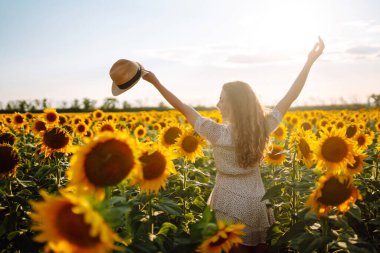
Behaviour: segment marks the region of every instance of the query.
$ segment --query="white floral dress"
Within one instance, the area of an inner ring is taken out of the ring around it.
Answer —
[[[268,228],[273,224],[274,220],[273,210],[267,208],[266,203],[261,201],[265,191],[260,172],[258,166],[242,168],[237,164],[235,156],[235,149],[232,142],[232,135],[230,125],[219,124],[208,118],[200,116],[196,120],[194,128],[196,132],[207,139],[212,145],[216,168],[216,173],[215,184],[211,194],[208,200],[208,204],[215,213],[217,219],[229,220],[236,223],[242,223],[246,225],[245,234],[242,238],[245,245],[255,245],[266,242],[266,233]],[[267,126],[270,131],[274,131],[278,126],[283,116],[275,107],[269,114],[267,118]]]

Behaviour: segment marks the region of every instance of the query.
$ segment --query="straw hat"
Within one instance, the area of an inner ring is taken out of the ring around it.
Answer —
[[[133,87],[140,79],[146,72],[140,64],[136,62],[124,59],[120,59],[113,64],[110,70],[110,76],[113,81],[112,86],[112,94],[115,96],[119,95],[124,92]]]

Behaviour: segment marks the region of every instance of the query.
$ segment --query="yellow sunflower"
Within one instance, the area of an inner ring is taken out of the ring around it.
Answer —
[[[361,200],[362,198],[357,188],[354,187],[352,183],[352,177],[348,175],[343,175],[329,174],[321,177],[320,178],[318,183],[319,185],[308,198],[306,205],[311,207],[314,212],[319,216],[323,216],[327,215],[332,208],[335,207],[341,212],[344,213],[349,210],[351,203],[355,203],[357,199]]]
[[[76,187],[80,193],[91,194],[95,193],[98,199],[103,199],[105,196],[104,187],[117,185],[125,179],[132,175],[139,176],[139,171],[138,150],[136,144],[133,139],[129,138],[127,134],[118,132],[117,133],[105,132],[91,140],[86,139],[84,146],[78,148],[71,159],[69,168],[67,174],[70,180],[70,186]]]
[[[332,128],[330,132],[325,130],[320,132],[320,139],[318,143],[316,148],[317,164],[317,168],[322,169],[326,169],[331,170],[336,172],[341,169],[343,169],[350,163],[354,163],[353,150],[354,144],[351,139],[348,139],[345,135],[344,129],[340,129]]]
[[[289,141],[290,147],[290,148],[295,147],[297,151],[297,158],[300,162],[301,159],[307,167],[311,168],[315,161],[314,147],[315,145],[315,138],[311,131],[304,131],[301,127],[298,131],[294,131]]]
[[[165,188],[166,181],[168,177],[172,173],[176,172],[174,165],[172,161],[172,157],[170,153],[159,146],[160,145],[154,144],[149,145],[147,144],[142,144],[142,150],[139,159],[141,166],[141,170],[142,172],[140,177],[134,177],[133,185],[138,182],[142,191],[151,192],[158,192],[161,187]]]
[[[285,152],[284,151],[284,147],[283,145],[271,144],[271,145],[266,152],[264,156],[264,160],[267,164],[272,165],[281,165],[285,162],[286,158]]]
[[[13,115],[13,119],[12,122],[15,129],[17,129],[22,128],[27,121],[26,121],[25,117],[21,114],[17,112]]]
[[[0,131],[0,144],[8,144],[12,146],[15,144],[16,140],[16,136],[10,131]]]
[[[109,132],[116,132],[117,129],[115,123],[113,121],[107,120],[103,120],[105,121],[99,121],[94,127],[95,133],[100,134],[98,133]]]
[[[240,236],[244,235],[243,229],[245,228],[245,224],[234,224],[226,225],[222,220],[218,220],[217,225],[218,229],[216,233],[204,241],[202,243],[197,249],[197,252],[206,253],[216,253],[229,252],[233,246],[237,246],[243,242]]]
[[[32,229],[36,231],[41,232],[34,238],[36,242],[46,243],[45,248],[46,251],[74,253],[99,253],[110,252],[115,249],[120,249],[113,242],[123,242],[111,229],[105,222],[102,216],[94,210],[90,204],[86,199],[75,196],[72,194],[62,192],[62,196],[49,196],[46,192],[42,191],[43,201],[39,202],[30,201],[33,211],[30,216],[34,222]]]
[[[53,153],[57,152],[64,153],[68,153],[70,150],[72,143],[72,137],[68,134],[66,130],[60,127],[51,127],[41,133],[41,137],[42,137],[39,143],[37,144],[41,145],[41,150],[45,155],[45,157],[51,156]]]
[[[82,138],[83,137],[87,134],[88,128],[87,124],[86,124],[83,122],[79,122],[79,123],[73,126],[74,130],[74,134],[77,136]]]
[[[303,121],[303,122],[300,126],[303,130],[308,131],[306,130],[310,130],[314,127],[313,126],[309,121]]]
[[[358,148],[365,150],[369,147],[368,146],[372,144],[373,140],[373,139],[370,134],[367,134],[363,132],[362,132],[357,135],[356,134],[355,140]]]
[[[16,170],[19,165],[20,161],[20,158],[16,148],[8,144],[0,144],[0,179],[3,178],[10,176],[15,176]]]
[[[363,151],[362,149],[355,149],[353,154],[355,162],[351,164],[347,164],[346,168],[345,169],[345,174],[353,176],[361,173],[365,164],[364,160],[365,160],[367,156]]]
[[[104,112],[102,110],[99,109],[95,110],[92,114],[92,118],[95,120],[102,120],[104,116]]]
[[[288,130],[284,123],[280,123],[276,130],[271,133],[271,137],[272,136],[276,139],[280,141],[282,141],[286,139],[288,135]]]
[[[377,132],[380,132],[380,120],[378,120],[375,124],[375,128]]]
[[[46,123],[50,126],[58,124],[59,120],[59,115],[56,111],[56,109],[50,108],[46,108],[45,110],[44,108],[44,113],[43,117]]]
[[[32,131],[34,134],[35,135],[40,135],[42,131],[46,131],[47,128],[46,123],[44,120],[40,119],[35,119],[33,123],[32,124]]]
[[[137,138],[143,138],[146,134],[147,133],[146,128],[142,125],[138,125],[134,130],[134,136]]]
[[[179,157],[183,157],[186,161],[190,161],[194,163],[196,158],[201,157],[205,154],[203,154],[203,149],[206,145],[206,144],[205,140],[201,137],[200,136],[196,136],[192,130],[186,130],[178,137],[175,143],[174,148],[175,152]]]
[[[355,138],[355,137],[358,133],[359,132],[358,129],[359,129],[357,125],[358,124],[352,123],[351,124],[347,126],[346,131],[346,137],[349,138]]]
[[[161,131],[159,138],[159,143],[163,146],[167,148],[172,147],[175,143],[177,138],[181,135],[183,131],[179,126],[180,125],[170,125],[172,126],[168,126]]]

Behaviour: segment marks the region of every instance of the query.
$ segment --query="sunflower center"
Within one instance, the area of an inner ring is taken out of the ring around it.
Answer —
[[[270,154],[268,154],[271,159],[276,160],[280,159],[281,157],[281,153],[280,155],[281,150],[278,148],[274,147],[271,152],[268,153]]]
[[[100,132],[109,131],[114,132],[114,128],[110,125],[108,124],[106,124],[102,126],[100,130]]]
[[[81,124],[77,126],[77,130],[79,133],[83,133],[86,129],[84,125]]]
[[[339,137],[333,136],[334,137],[330,137],[323,143],[322,148],[322,154],[325,159],[330,162],[339,162],[341,161],[347,156],[348,152],[348,148],[347,144],[343,139]]]
[[[302,138],[301,138],[299,143],[299,147],[302,154],[305,158],[308,158],[310,156],[311,152],[311,150],[309,144]]]
[[[344,127],[344,123],[342,122],[338,122],[337,125],[338,130],[339,129]]]
[[[57,115],[56,113],[51,112],[47,114],[46,117],[47,121],[50,122],[54,122],[56,121],[58,116]]]
[[[44,144],[50,148],[55,149],[59,149],[63,148],[68,145],[69,141],[69,138],[64,131],[56,128],[52,128],[54,129],[49,130],[44,134],[43,139]]]
[[[322,192],[322,196],[318,199],[319,202],[325,205],[337,206],[341,204],[347,200],[350,197],[351,193],[351,187],[348,187],[348,180],[343,183],[339,182],[338,178],[333,177],[326,181],[321,191]]]
[[[115,139],[111,139],[103,143],[98,143],[87,155],[85,159],[85,172],[90,182],[99,187],[113,186],[119,183],[129,174],[133,167],[135,162],[134,161],[133,154],[131,148],[127,144]]]
[[[365,137],[362,135],[358,137],[357,141],[359,146],[361,146],[365,144]]]
[[[24,122],[24,118],[20,115],[16,115],[15,118],[15,122],[18,124],[22,124]]]
[[[181,145],[182,149],[188,153],[192,153],[197,149],[198,145],[198,141],[195,137],[191,136],[186,136],[183,140]]]
[[[16,139],[14,135],[10,133],[0,133],[0,144],[8,143],[8,144],[12,145],[14,144]]]
[[[180,137],[181,131],[178,127],[171,127],[165,132],[164,137],[165,143],[171,145],[175,143],[176,138]]]
[[[347,138],[351,138],[352,137],[356,134],[357,130],[357,126],[355,125],[351,125],[347,128],[346,133]]]
[[[301,126],[305,131],[308,130],[310,130],[312,128],[310,123],[306,122],[304,122]]]
[[[144,131],[145,130],[139,129],[137,133],[139,137],[140,136],[143,135]]]
[[[102,117],[102,113],[98,112],[95,114],[96,119],[97,118],[101,118]]]
[[[0,169],[0,174],[5,174],[14,170],[17,165],[19,162],[19,157],[17,152],[10,146],[4,145],[0,145],[0,162],[1,160]]]
[[[84,247],[89,247],[94,246],[100,241],[100,237],[94,237],[90,236],[91,226],[85,222],[84,215],[82,214],[77,214],[72,212],[73,204],[67,204],[61,208],[58,212],[56,222],[56,226],[61,235],[67,240],[71,243]]]
[[[46,124],[42,121],[36,121],[35,125],[35,129],[38,131],[42,131],[46,130]]]
[[[164,156],[164,155],[157,151],[155,151],[155,152],[149,155],[147,154],[149,153],[144,153],[139,159],[141,162],[143,166],[143,172],[144,178],[148,180],[152,180],[157,178],[161,176],[164,173],[166,165],[166,160]]]

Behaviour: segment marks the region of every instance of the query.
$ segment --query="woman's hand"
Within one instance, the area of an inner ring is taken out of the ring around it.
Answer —
[[[139,64],[141,68],[141,73],[142,71],[141,77],[148,82],[149,82],[154,85],[158,83],[159,83],[159,81],[153,72],[147,70],[140,64]]]
[[[314,47],[311,51],[308,56],[308,62],[313,63],[317,60],[320,55],[322,54],[325,47],[323,40],[319,37],[318,36],[319,42],[316,43]]]

